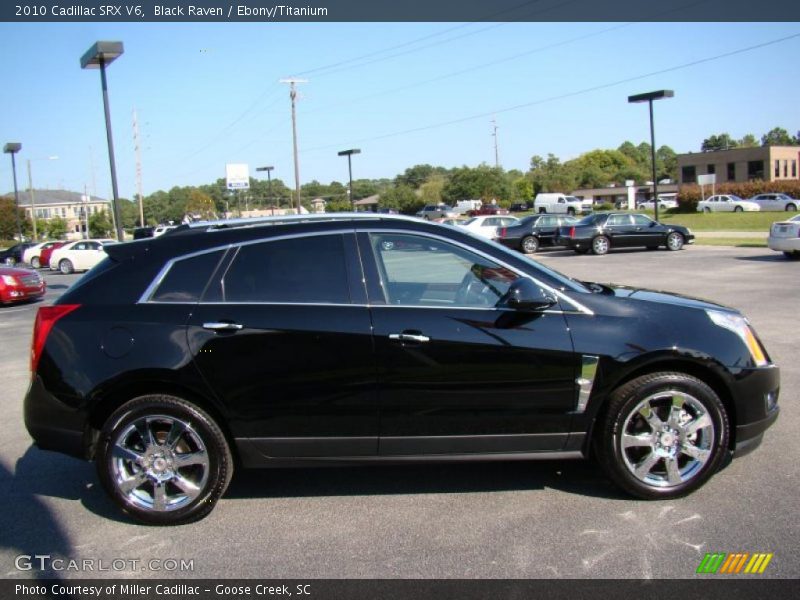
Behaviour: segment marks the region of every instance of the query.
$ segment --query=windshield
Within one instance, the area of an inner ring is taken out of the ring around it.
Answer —
[[[743,201],[741,200],[743,199],[736,195],[729,195],[729,198],[733,201]]]
[[[474,217],[462,222],[462,225],[468,225],[477,221],[478,219],[475,217]]]

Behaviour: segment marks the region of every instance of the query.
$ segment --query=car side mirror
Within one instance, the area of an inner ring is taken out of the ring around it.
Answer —
[[[657,225],[658,224],[654,221],[651,221],[649,227],[653,227]]]
[[[511,285],[500,303],[500,306],[516,310],[536,312],[545,310],[556,304],[557,300],[543,291],[538,285],[531,280],[523,277],[514,281]]]

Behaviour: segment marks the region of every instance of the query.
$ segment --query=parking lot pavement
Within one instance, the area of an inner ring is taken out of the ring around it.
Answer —
[[[342,577],[425,578],[629,577],[692,578],[705,552],[770,552],[775,554],[763,577],[797,577],[800,530],[797,509],[800,474],[797,397],[800,386],[795,327],[798,265],[769,250],[694,246],[680,252],[621,251],[597,258],[560,251],[541,251],[534,259],[577,278],[662,289],[706,298],[742,309],[750,318],[775,361],[782,366],[781,416],[757,452],[733,462],[700,490],[687,498],[662,502],[637,501],[621,495],[590,462],[530,462],[325,469],[268,470],[236,473],[229,491],[211,515],[200,523],[167,529],[139,526],[119,515],[100,489],[92,465],[32,448],[22,423],[21,402],[28,382],[27,361],[34,307],[0,309],[0,366],[4,388],[0,434],[0,576],[37,576],[14,568],[14,557],[20,554],[47,554],[79,559],[138,560],[137,567],[118,572],[63,572],[68,577],[112,576],[281,577],[308,578]],[[140,569],[152,558],[194,561],[192,571],[179,573]],[[48,275],[52,295],[76,277]]]

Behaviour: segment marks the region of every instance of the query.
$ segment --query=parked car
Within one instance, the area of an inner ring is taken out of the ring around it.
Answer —
[[[601,255],[608,253],[612,248],[635,247],[639,246],[654,250],[664,245],[668,250],[677,251],[694,242],[694,235],[688,228],[678,225],[668,225],[657,222],[642,214],[620,213],[610,212],[591,215],[572,225],[559,227],[556,243],[572,249],[577,253],[585,253],[591,250],[594,254]]]
[[[791,219],[784,221],[776,222],[772,224],[768,238],[768,247],[773,250],[783,252],[786,257],[792,259],[800,259],[800,215],[795,215]]]
[[[9,304],[37,299],[43,297],[46,291],[46,284],[38,273],[31,270],[13,267],[0,266],[0,304]]]
[[[511,226],[516,224],[520,221],[516,217],[508,216],[498,216],[483,215],[473,217],[460,223],[461,226],[476,234],[489,239],[494,239],[498,237],[498,228]]]
[[[564,215],[552,215],[536,214],[522,219],[516,224],[498,229],[497,241],[510,248],[529,254],[536,253],[541,246],[553,246],[555,242],[555,236],[559,227],[572,225],[578,222],[577,218]]]
[[[467,215],[471,217],[478,216],[510,215],[509,210],[494,204],[482,204],[479,208],[468,211]]]
[[[761,211],[797,211],[800,206],[800,201],[782,193],[764,193],[752,197],[748,200],[759,205]]]
[[[53,242],[53,246],[45,247],[40,251],[39,260],[39,268],[49,268],[50,263],[50,259],[53,251],[67,244],[69,242],[63,241]]]
[[[748,200],[744,200],[734,194],[728,195],[714,195],[704,200],[698,202],[697,211],[709,213],[712,212],[751,212],[760,211],[760,206],[756,203]]]
[[[43,252],[59,243],[55,241],[47,241],[45,242],[41,242],[26,249],[23,253],[23,262],[36,269],[40,268],[42,264],[41,260],[41,256]]]
[[[526,203],[512,203],[510,206],[510,212],[523,212],[533,208]]]
[[[534,204],[534,209],[537,213],[560,214],[564,214],[572,216],[591,213],[593,209],[593,200],[581,200],[576,197],[559,193],[540,193],[535,197]]]
[[[154,237],[155,228],[151,226],[136,227],[133,232],[133,240],[143,239],[147,238]]]
[[[35,245],[33,242],[22,242],[13,245],[5,250],[0,250],[0,264],[4,264],[8,266],[14,266],[15,264],[23,262],[23,254],[25,250]]]
[[[664,210],[677,208],[678,206],[677,200],[673,199],[665,198],[659,198],[658,202],[658,206],[659,210]],[[651,200],[640,202],[637,208],[640,210],[655,210],[655,202]]]
[[[453,218],[442,218],[438,219],[434,219],[433,222],[441,224],[450,225],[456,226],[461,225],[467,221],[465,219]]]
[[[380,214],[399,214],[399,210],[389,207],[379,207],[376,212]]]
[[[515,458],[595,458],[606,474],[629,494],[646,499],[671,499],[697,490],[729,459],[755,449],[779,414],[780,373],[745,317],[733,308],[667,293],[575,281],[504,247],[469,235],[463,230],[390,215],[338,216],[325,214],[241,223],[208,223],[142,242],[108,246],[108,258],[50,306],[39,308],[32,340],[32,381],[24,401],[25,424],[38,447],[94,460],[101,484],[119,508],[143,522],[165,525],[195,521],[210,512],[239,467],[358,463]]]
[[[115,244],[116,240],[108,239],[89,239],[68,243],[52,252],[50,258],[49,266],[50,270],[57,270],[65,274],[69,274],[78,271],[85,271],[91,269],[106,257],[105,249],[108,245]]]
[[[454,218],[459,215],[450,207],[444,204],[439,204],[435,205],[431,205],[427,205],[422,209],[416,213],[416,216],[428,220],[432,220],[438,218]]]

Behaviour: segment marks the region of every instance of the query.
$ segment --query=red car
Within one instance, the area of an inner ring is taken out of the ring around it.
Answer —
[[[24,301],[38,299],[44,296],[46,289],[46,285],[39,273],[31,270],[12,267],[0,267],[0,304],[9,304]]]
[[[506,215],[510,214],[508,210],[493,204],[483,204],[479,209],[471,210],[467,213],[469,217],[484,215]]]
[[[38,258],[39,262],[39,266],[45,269],[49,267],[50,259],[52,252],[66,244],[68,242],[63,241],[59,242],[56,242],[52,245],[48,247],[42,249]]]

